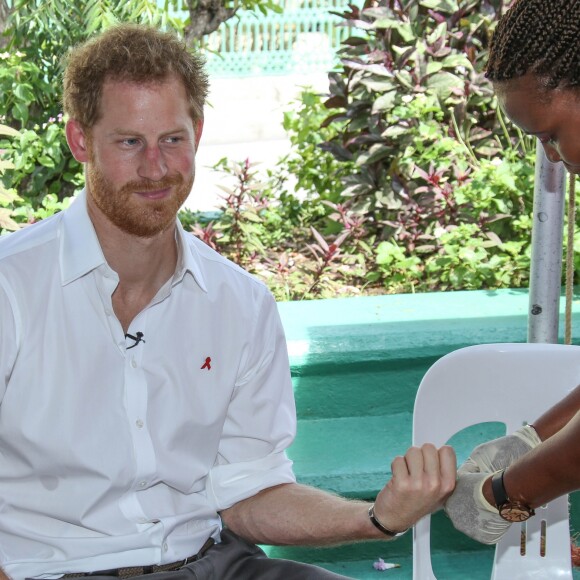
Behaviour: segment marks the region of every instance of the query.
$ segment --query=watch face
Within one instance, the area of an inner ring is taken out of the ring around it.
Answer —
[[[534,510],[523,504],[516,502],[507,502],[499,507],[499,515],[508,522],[521,522],[525,521],[535,514]]]

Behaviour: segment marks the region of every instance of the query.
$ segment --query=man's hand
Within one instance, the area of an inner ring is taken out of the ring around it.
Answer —
[[[534,428],[527,424],[510,435],[506,436],[487,442],[476,447],[473,451],[471,455],[459,469],[458,473],[460,476],[466,473],[485,473],[490,474],[506,468],[522,456],[541,443],[540,439]]]
[[[465,473],[459,476],[455,490],[445,504],[445,510],[456,529],[462,532],[473,539],[485,544],[494,544],[498,542],[511,524],[502,518],[495,507],[489,504],[483,495],[482,487],[485,481],[490,477],[490,473]]]
[[[396,532],[402,531],[412,526],[422,517],[440,508],[455,487],[456,475],[456,458],[454,450],[449,446],[444,446],[438,449],[433,444],[425,444],[421,447],[411,447],[404,456],[397,456],[391,464],[392,478],[377,496],[374,509],[376,518],[387,528]]]
[[[0,580],[10,580],[10,579],[4,572],[0,567]]]

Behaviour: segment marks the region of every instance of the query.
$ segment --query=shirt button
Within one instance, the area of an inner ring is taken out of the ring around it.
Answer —
[[[166,552],[168,551],[168,545],[169,544],[165,543],[163,545],[163,551]]]
[[[140,419],[136,421],[136,425],[139,429],[143,428],[144,424],[144,422]]]
[[[147,483],[146,481],[140,481],[142,482],[138,482],[140,483],[138,484],[140,488],[142,488],[146,487]]]
[[[131,365],[134,369],[135,368],[137,367],[137,363],[135,359],[133,358],[131,361]]]

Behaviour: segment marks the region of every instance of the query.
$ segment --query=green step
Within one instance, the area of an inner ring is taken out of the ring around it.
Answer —
[[[404,454],[411,444],[412,436],[412,414],[408,412],[384,416],[346,417],[330,419],[299,420],[297,437],[287,453],[294,462],[295,473],[300,482],[338,493],[348,497],[373,498],[391,476],[390,465],[395,456]],[[485,423],[465,430],[450,441],[456,450],[459,461],[463,461],[477,444],[503,434],[503,427],[497,423]]]
[[[282,558],[311,563],[358,580],[389,578],[412,579],[412,538],[410,533],[395,542],[366,542],[329,548],[281,547],[266,546],[262,547],[270,557]],[[471,540],[455,530],[449,520],[441,511],[432,516],[431,539],[431,555],[434,574],[441,580],[489,580],[493,563],[494,547],[483,545]],[[401,568],[395,568],[381,572],[374,569],[373,565],[380,557],[384,562],[399,564]],[[580,579],[580,570],[574,569],[574,578]]]
[[[415,358],[411,361],[405,360],[368,360],[365,353],[360,353],[357,363],[347,362],[338,357],[333,363],[292,367],[294,391],[298,412],[300,419],[341,417],[346,416],[387,415],[412,411],[418,385],[426,372],[439,357]]]
[[[279,303],[278,308],[287,337],[290,360],[296,377],[302,376],[313,365],[352,363],[357,365],[362,361],[406,360],[411,362],[419,358],[438,358],[446,353],[468,345],[499,342],[525,342],[527,333],[528,292],[520,288],[489,291],[467,291],[361,297]],[[576,326],[580,321],[580,301],[573,304],[573,321]],[[564,300],[560,306],[563,313]]]
[[[432,565],[436,577],[441,580],[490,580],[493,561],[493,551],[489,553],[478,551],[463,553],[451,552],[439,553],[432,556]],[[357,580],[412,580],[412,556],[397,560],[401,568],[378,572],[373,569],[369,561],[355,562],[340,562],[322,563],[321,567]],[[573,568],[573,576],[574,580],[580,580],[580,570]]]
[[[369,542],[353,544],[330,548],[278,547],[268,547],[264,548],[271,557],[283,558],[312,563],[345,575],[362,580],[369,578],[382,578],[372,565],[381,557],[385,562],[400,564],[400,568],[391,569],[382,573],[388,578],[412,578],[412,537],[410,533],[398,540],[393,542]],[[482,578],[488,579],[493,560],[493,547],[484,546],[473,541],[454,530],[448,518],[440,512],[432,516],[432,550],[433,568],[439,578],[446,579],[455,576],[446,574],[453,558],[457,558],[461,562],[477,561],[477,570],[483,573]],[[448,540],[441,541],[445,537],[453,537],[454,551],[448,550]],[[464,576],[465,580],[473,578],[470,576]]]
[[[487,554],[479,552],[471,553],[446,553],[438,554],[433,557],[433,567],[438,578],[445,580],[452,578],[464,580],[490,580],[492,558]],[[354,562],[345,562],[323,563],[322,567],[353,579],[360,580],[412,580],[412,557],[406,557],[396,560],[400,568],[379,572],[374,569],[370,561]]]
[[[298,434],[288,453],[293,460],[298,481],[350,497],[372,500],[390,477],[390,463],[395,456],[404,453],[411,443],[412,410],[417,389],[424,374],[437,359],[454,350],[468,345],[498,342],[525,342],[527,330],[528,295],[526,289],[381,296],[286,303],[278,305],[286,334],[298,416]],[[412,578],[412,543],[410,534],[396,542],[367,542],[330,548],[264,547],[271,556],[314,563],[355,579],[386,578]],[[432,518],[432,556],[435,573],[439,578],[468,580],[489,579],[493,558],[493,548],[475,543],[456,531],[442,512]],[[495,422],[470,427],[451,440],[461,463],[476,444],[503,434],[503,427]],[[580,527],[580,499],[573,493],[571,518],[573,534]],[[379,572],[372,565],[379,558],[401,564],[400,568]],[[575,325],[580,324],[580,302],[573,305]]]
[[[388,416],[350,417],[299,421],[298,435],[288,454],[295,462],[295,470],[298,481],[348,497],[372,501],[391,475],[390,464],[395,455],[404,453],[411,443],[411,429],[412,417],[409,412]],[[387,544],[370,542],[347,546],[319,549],[296,547],[267,547],[273,556],[320,564],[326,566],[333,562],[360,568],[374,558],[409,558],[412,552],[410,534],[399,541]],[[455,531],[449,521],[441,512],[432,518],[432,549],[443,554],[440,559],[445,561],[445,556],[461,551],[477,552],[482,549],[489,550]],[[505,426],[499,423],[485,423],[463,430],[449,441],[456,451],[459,463],[463,462],[472,449],[479,443],[502,435]],[[580,531],[580,493],[571,493],[571,536]],[[377,553],[377,547],[381,548],[381,553]]]

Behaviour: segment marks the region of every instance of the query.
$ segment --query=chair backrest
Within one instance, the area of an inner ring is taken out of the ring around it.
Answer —
[[[441,358],[428,370],[419,387],[415,402],[413,424],[413,443],[417,446],[429,441],[438,446],[445,444],[455,434],[469,426],[485,422],[505,423],[507,433],[514,431],[525,422],[531,422],[580,384],[580,347],[554,344],[488,344],[469,347],[457,350]],[[524,524],[514,524],[496,547],[492,576],[493,580],[512,580],[536,578],[572,578],[568,507],[568,496],[564,496],[537,510],[537,515]],[[436,578],[431,565],[430,544],[430,515],[418,522],[413,531],[413,579],[428,580]],[[525,555],[521,554],[521,526],[525,526]]]

